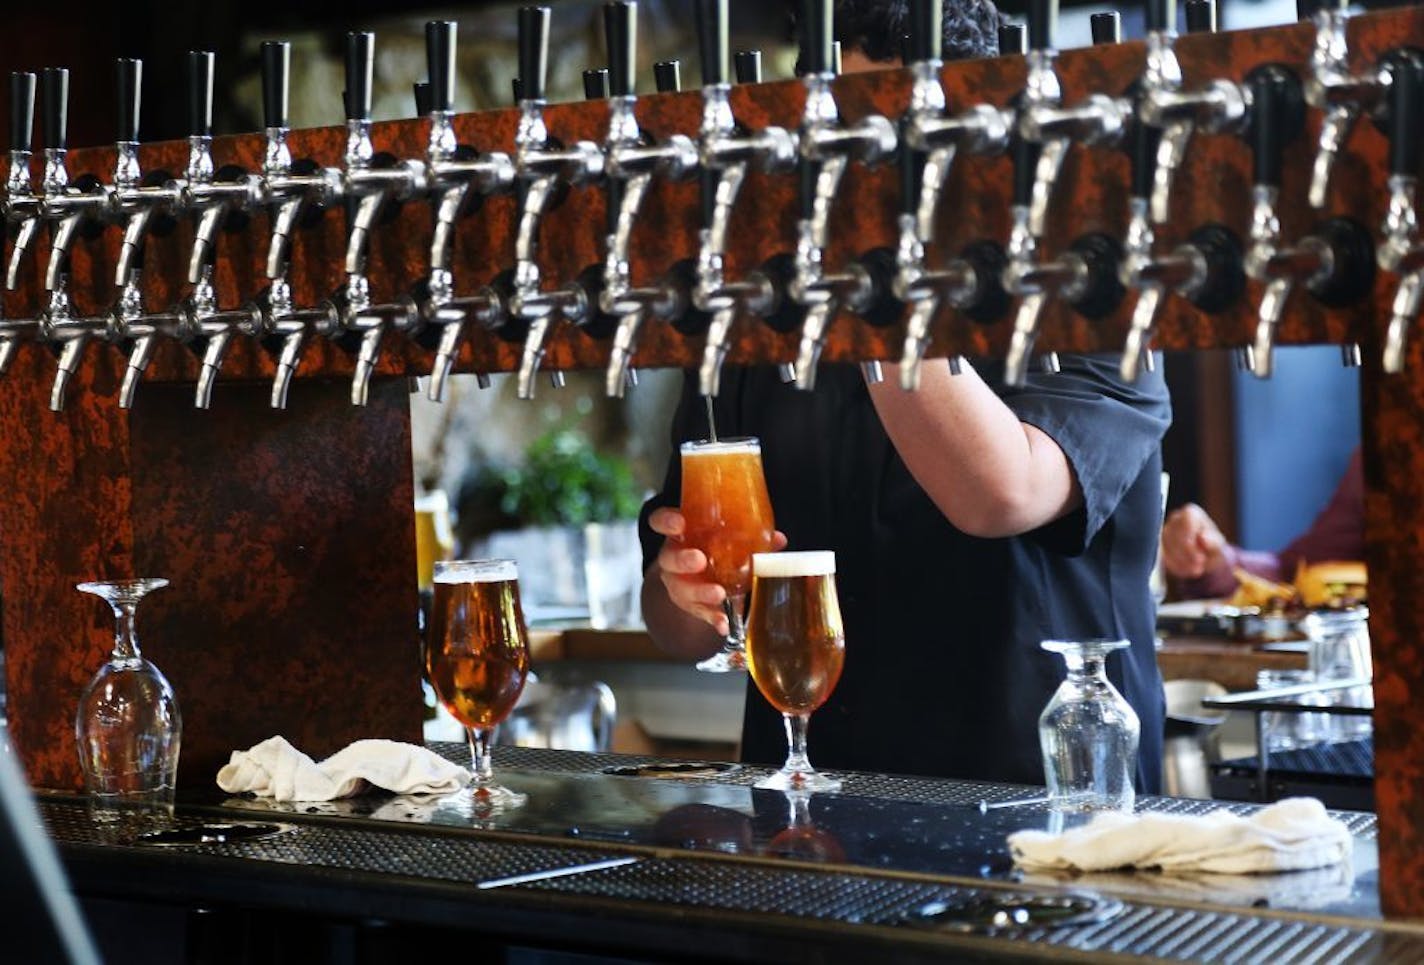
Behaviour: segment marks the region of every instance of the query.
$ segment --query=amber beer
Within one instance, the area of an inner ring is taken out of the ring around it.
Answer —
[[[747,626],[747,653],[749,670],[761,694],[782,714],[799,718],[810,714],[827,700],[841,676],[844,657],[844,633],[835,584],[835,557],[830,551],[755,554],[752,567],[751,607]]]
[[[434,600],[427,660],[428,677],[438,696],[453,716],[467,727],[484,732],[506,719],[521,694],[529,668],[528,636],[520,603],[516,567],[512,561],[481,561],[437,564],[434,575]]]
[[[684,545],[702,550],[708,558],[708,579],[726,588],[729,598],[743,595],[748,591],[750,559],[754,553],[771,551],[775,524],[762,467],[759,441],[754,438],[685,442],[681,448],[681,511],[685,520]]]

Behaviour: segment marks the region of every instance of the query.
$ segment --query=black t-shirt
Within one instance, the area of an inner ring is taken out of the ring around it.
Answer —
[[[1141,718],[1138,787],[1155,791],[1160,779],[1163,697],[1154,649],[1154,608],[1148,584],[1161,525],[1160,441],[1170,421],[1170,406],[1161,374],[1143,372],[1135,385],[1119,380],[1116,356],[1064,356],[1059,374],[1032,374],[1022,389],[1003,385],[1001,364],[984,360],[975,367],[1022,421],[1044,430],[1064,451],[1083,492],[1083,507],[1034,532],[999,540],[971,537],[953,527],[913,479],[883,429],[857,365],[821,365],[813,393],[782,383],[774,367],[727,368],[715,406],[719,434],[758,436],[775,519],[793,550],[834,549],[846,638],[845,671],[832,697],[811,719],[809,748],[816,767],[1043,784],[1037,718],[1066,673],[1062,659],[1039,648],[1045,639],[1123,638],[1132,645],[1108,658],[1108,674]],[[687,376],[672,427],[674,450],[663,489],[645,505],[641,527],[646,565],[653,562],[662,540],[645,525],[652,508],[680,503],[679,442],[709,435],[694,373]],[[744,760],[779,766],[787,753],[782,721],[749,681],[742,750]]]

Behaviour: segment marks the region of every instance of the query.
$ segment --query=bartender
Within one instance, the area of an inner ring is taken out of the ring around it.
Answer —
[[[925,360],[917,392],[902,391],[896,365],[885,365],[885,381],[867,385],[856,365],[822,364],[812,393],[782,383],[774,365],[727,369],[714,407],[718,434],[758,436],[777,526],[791,550],[833,549],[847,642],[844,673],[834,693],[812,720],[817,767],[1040,784],[1044,777],[1036,720],[1064,676],[1062,659],[1039,648],[1044,639],[1123,638],[1132,645],[1108,658],[1108,676],[1136,710],[1142,726],[1136,784],[1154,792],[1160,781],[1163,697],[1154,651],[1154,608],[1148,585],[1161,524],[1160,443],[1171,417],[1162,375],[1144,371],[1134,385],[1119,380],[1116,357],[1064,355],[1057,374],[1032,374],[1021,389],[1004,385],[1002,362],[980,359],[953,376],[945,359]],[[688,373],[672,426],[673,453],[662,490],[645,505],[641,521],[645,566],[642,609],[652,638],[666,650],[694,661],[718,651],[727,631],[722,588],[706,579],[703,553],[681,546],[679,442],[710,436],[695,373]],[[894,64],[905,15],[903,1],[863,0],[836,4],[836,24],[849,70]],[[943,19],[946,58],[993,56],[999,14],[987,0],[946,0]],[[746,702],[741,756],[749,762],[778,766],[786,751],[781,716],[752,690]]]

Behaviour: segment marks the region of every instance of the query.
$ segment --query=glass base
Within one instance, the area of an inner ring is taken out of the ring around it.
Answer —
[[[841,790],[842,782],[838,779],[814,770],[789,770],[785,768],[754,784],[755,788],[788,791],[803,791],[832,792]]]
[[[524,805],[528,799],[526,794],[517,792],[498,784],[471,784],[466,789],[476,810],[491,812],[516,809]]]
[[[695,667],[698,671],[721,673],[746,671],[746,662],[745,651],[739,648],[727,647],[717,653],[711,657],[697,663]]]

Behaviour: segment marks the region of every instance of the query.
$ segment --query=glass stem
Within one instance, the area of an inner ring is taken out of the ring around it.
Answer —
[[[132,600],[124,600],[111,603],[115,618],[115,641],[113,655],[115,660],[132,660],[140,658],[136,634],[136,616],[137,602]]]
[[[729,630],[727,641],[727,649],[736,650],[745,650],[745,642],[744,595],[727,596],[723,604],[724,612],[728,618]]]
[[[814,769],[810,763],[807,754],[807,735],[809,723],[809,715],[805,714],[798,715],[784,714],[784,718],[789,750],[787,759],[783,769],[783,773],[813,773]]]
[[[788,827],[797,828],[809,827],[811,823],[809,812],[810,793],[802,791],[788,791],[787,795],[789,808],[788,821]]]
[[[471,752],[472,766],[474,776],[473,783],[477,788],[491,784],[493,780],[492,771],[492,759],[490,745],[491,731],[473,728],[466,728]]]

